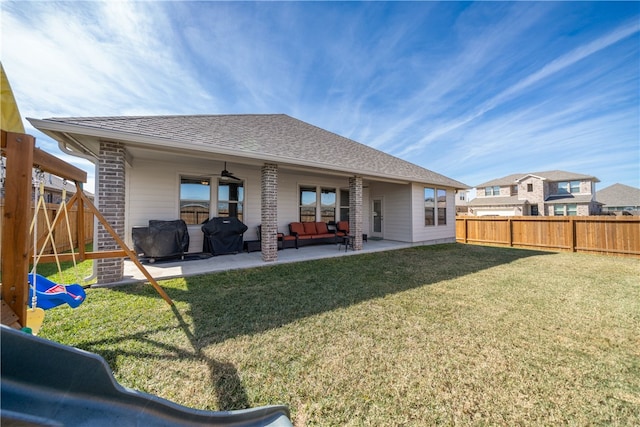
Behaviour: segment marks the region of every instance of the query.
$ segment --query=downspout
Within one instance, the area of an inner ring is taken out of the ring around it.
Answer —
[[[91,162],[94,166],[94,178],[96,175],[96,158],[92,155],[85,152],[74,151],[68,148],[65,141],[59,141],[58,146],[61,151],[66,154],[71,156],[78,157],[82,158]],[[85,283],[95,279],[97,276],[97,263],[94,262],[92,272],[90,276],[83,278],[83,280]],[[81,147],[77,140],[67,133],[63,133],[64,136],[77,144]],[[95,240],[97,233],[97,227],[94,220],[94,238],[93,244],[96,244]],[[94,194],[94,198],[97,198],[97,194]]]

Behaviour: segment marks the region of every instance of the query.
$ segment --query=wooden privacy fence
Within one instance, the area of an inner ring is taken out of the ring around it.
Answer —
[[[463,243],[507,245],[513,247],[534,248],[546,250],[553,250],[596,253],[624,256],[640,257],[640,218],[628,216],[565,216],[543,217],[481,217],[465,216],[456,218],[456,241]]]
[[[53,239],[55,243],[57,252],[60,253],[71,250],[66,222],[63,218],[53,229]],[[75,205],[68,209],[69,221],[74,248],[79,248],[78,238],[77,225],[78,214],[77,206]],[[38,236],[38,251],[40,251],[48,233],[47,223],[42,209],[39,209],[37,228]],[[83,244],[91,243],[93,240],[94,217],[90,210],[84,210],[84,231],[85,241]],[[49,222],[52,223],[60,207],[58,204],[46,204],[46,210],[49,218]],[[43,253],[48,254],[53,254],[53,246],[50,240],[48,240]],[[0,201],[0,218],[4,218],[4,203]],[[0,222],[0,235],[2,235],[2,229],[4,221]],[[33,216],[33,206],[29,218],[30,223]],[[0,257],[2,254],[2,247],[0,247]]]

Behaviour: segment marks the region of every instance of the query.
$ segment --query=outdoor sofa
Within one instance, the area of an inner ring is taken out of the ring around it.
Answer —
[[[316,244],[339,243],[338,237],[336,234],[335,230],[329,230],[327,224],[323,222],[293,222],[289,224],[290,235],[296,237],[298,246],[302,246]]]

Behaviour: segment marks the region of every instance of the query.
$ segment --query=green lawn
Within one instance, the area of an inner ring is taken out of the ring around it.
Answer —
[[[640,260],[568,253],[547,253],[514,249],[452,244],[433,246],[220,273],[159,282],[177,304],[172,310],[148,284],[87,290],[87,301],[76,310],[61,308],[48,310],[41,336],[103,355],[121,384],[200,409],[225,410],[270,404],[288,404],[296,426],[505,425],[640,425]]]

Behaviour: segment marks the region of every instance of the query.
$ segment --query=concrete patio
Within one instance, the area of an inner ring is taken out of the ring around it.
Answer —
[[[375,252],[400,249],[413,246],[412,244],[387,240],[370,240],[364,243],[361,251],[345,250],[344,246],[328,244],[302,247],[298,249],[287,249],[278,251],[278,260],[274,262],[263,262],[261,252],[241,253],[237,254],[214,256],[203,259],[176,260],[162,261],[153,263],[143,262],[144,266],[154,279],[160,280],[178,277],[183,277],[228,270],[268,266],[277,264],[288,263],[327,258],[349,256]],[[124,277],[122,281],[99,286],[110,286],[135,282],[146,281],[145,276],[131,260],[125,260],[124,267]]]

